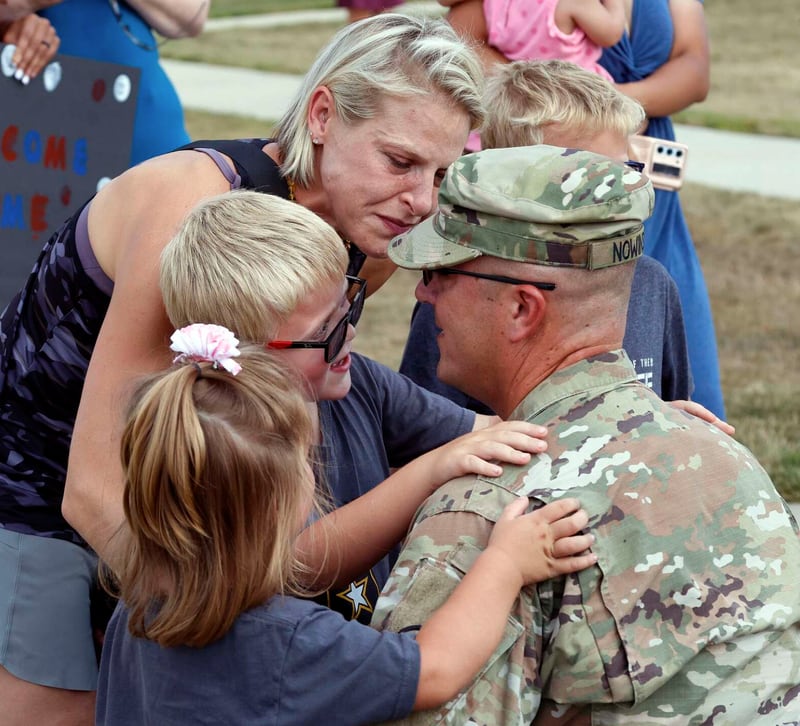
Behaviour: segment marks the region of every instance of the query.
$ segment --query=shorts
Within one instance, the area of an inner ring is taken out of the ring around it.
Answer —
[[[90,596],[97,570],[97,558],[93,553],[65,540],[30,535],[0,528],[0,664],[17,678],[40,685],[71,690],[96,691],[98,670],[90,614]]]

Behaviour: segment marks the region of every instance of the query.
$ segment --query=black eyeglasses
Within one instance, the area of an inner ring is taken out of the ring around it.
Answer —
[[[521,285],[531,285],[539,289],[547,291],[552,291],[556,289],[556,284],[548,282],[538,282],[498,275],[487,274],[453,268],[441,268],[437,269],[428,269],[422,270],[422,282],[427,287],[433,278],[434,274],[445,275],[460,275],[495,281],[508,284]]]
[[[323,348],[325,363],[331,363],[341,351],[346,341],[348,326],[357,324],[360,318],[363,309],[366,292],[366,279],[346,275],[348,286],[347,297],[350,302],[350,307],[325,340],[321,341],[298,341],[274,340],[267,343],[266,347],[273,349],[288,349],[295,348],[312,349]]]
[[[118,0],[108,0],[109,5],[117,23],[120,28],[129,40],[136,46],[146,51],[151,52],[157,50],[159,46],[163,44],[166,40],[155,43],[151,43],[143,40],[137,37],[128,24],[124,20]]]
[[[623,163],[629,167],[640,173],[642,173],[645,169],[645,163],[633,160],[628,160]]]

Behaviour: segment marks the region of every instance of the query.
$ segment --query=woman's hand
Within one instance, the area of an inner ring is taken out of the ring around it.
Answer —
[[[37,76],[45,66],[56,54],[60,44],[60,40],[49,20],[34,14],[29,14],[5,25],[1,37],[3,42],[16,46],[12,61],[15,67],[14,78],[25,85],[29,83],[31,79]]]

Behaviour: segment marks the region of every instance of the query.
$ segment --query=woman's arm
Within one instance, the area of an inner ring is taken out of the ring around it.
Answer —
[[[207,19],[210,6],[210,0],[126,0],[129,5],[134,8],[155,31],[164,37],[173,39],[187,37],[195,37],[201,33]]]
[[[115,282],[109,307],[91,358],[73,431],[62,509],[64,517],[114,570],[116,560],[111,538],[123,525],[123,477],[119,454],[123,416],[132,384],[145,374],[169,366],[172,356],[169,347],[170,325],[163,306],[159,284],[160,252],[174,234],[186,213],[202,198],[227,190],[228,184],[205,155],[178,152],[147,161],[114,179],[93,199],[89,216],[89,235],[100,266]]]
[[[297,542],[299,556],[318,578],[310,586],[327,589],[338,584],[351,582],[352,578],[366,571],[389,552],[404,536],[419,505],[443,483],[469,473],[498,476],[503,470],[491,459],[520,465],[528,462],[532,454],[546,450],[544,427],[516,420],[466,434],[415,459],[370,491],[312,524],[301,533]]]
[[[669,6],[674,28],[673,46],[669,60],[644,80],[618,85],[619,90],[639,101],[644,107],[648,117],[668,116],[706,98],[710,83],[710,59],[708,37],[702,3],[697,0],[670,0]]]

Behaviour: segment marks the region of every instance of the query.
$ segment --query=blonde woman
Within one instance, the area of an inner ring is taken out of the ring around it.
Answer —
[[[122,479],[118,456],[120,405],[133,379],[169,364],[169,324],[158,283],[160,254],[190,209],[202,200],[240,186],[287,197],[329,222],[350,248],[353,275],[357,274],[365,256],[384,258],[391,237],[430,214],[439,177],[460,152],[470,128],[481,121],[481,72],[477,58],[444,22],[386,14],[344,28],[323,51],[279,126],[277,140],[202,144],[207,151],[181,150],[141,163],[114,179],[66,221],[46,244],[26,284],[0,317],[0,523],[0,577],[11,594],[0,613],[0,698],[8,724],[51,723],[64,712],[75,713],[74,723],[92,723],[97,664],[88,621],[88,591],[93,575],[92,550],[114,563],[108,540],[122,522]],[[15,604],[31,592],[24,619]]]

